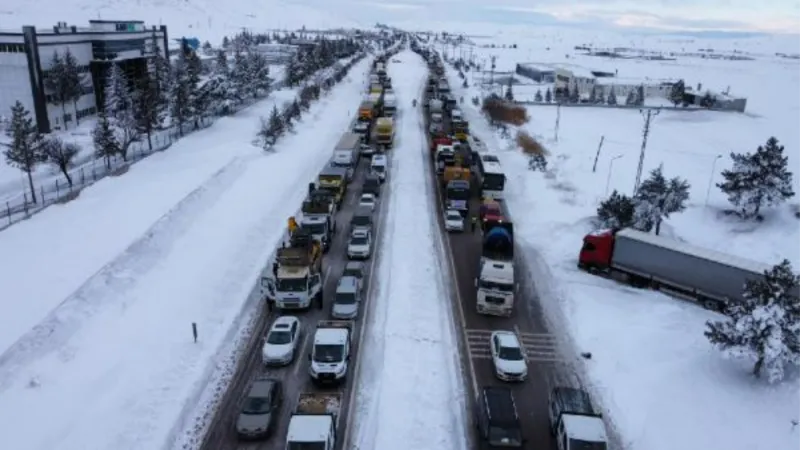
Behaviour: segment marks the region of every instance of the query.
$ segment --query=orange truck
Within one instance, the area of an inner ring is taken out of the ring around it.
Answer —
[[[370,101],[365,101],[360,104],[358,112],[359,120],[366,121],[370,121],[374,118],[375,107],[374,103]]]

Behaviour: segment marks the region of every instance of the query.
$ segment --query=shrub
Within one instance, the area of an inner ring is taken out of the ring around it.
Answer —
[[[503,123],[518,126],[522,125],[528,121],[527,110],[522,106],[510,103],[494,95],[485,98],[483,102],[482,109],[489,117],[493,123]]]

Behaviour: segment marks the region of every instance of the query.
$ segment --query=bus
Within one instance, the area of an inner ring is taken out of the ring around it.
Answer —
[[[476,174],[481,191],[482,198],[488,198],[499,201],[503,199],[503,194],[506,178],[501,165],[496,156],[488,154],[481,154],[476,162],[477,168]]]

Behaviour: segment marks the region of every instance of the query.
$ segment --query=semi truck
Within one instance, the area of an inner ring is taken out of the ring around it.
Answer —
[[[359,106],[358,113],[358,117],[360,121],[369,122],[373,121],[375,110],[375,104],[368,100],[366,100],[361,102]]]
[[[608,439],[604,422],[601,415],[594,410],[589,394],[580,389],[568,387],[556,387],[550,392],[548,413],[551,433],[556,437],[557,445],[559,450],[608,450]]]
[[[313,239],[320,242],[324,253],[327,253],[330,249],[336,229],[336,220],[334,203],[332,197],[315,196],[317,197],[308,196],[301,206],[301,213],[300,228],[312,236]]]
[[[270,267],[264,269],[261,286],[263,296],[272,301],[277,308],[284,309],[305,309],[310,307],[312,300],[321,300],[322,292],[322,253],[320,243],[314,239],[308,232],[297,226],[294,218],[290,218],[290,234],[289,245],[278,249],[276,257],[277,271]]]
[[[469,181],[460,179],[447,182],[445,186],[445,205],[447,209],[451,209],[458,210],[464,216],[468,215],[469,209],[469,202],[471,194]]]
[[[358,133],[346,132],[340,139],[334,149],[333,160],[333,164],[339,167],[343,167],[354,171],[358,157],[358,153],[361,142],[361,137]]]
[[[308,449],[323,450],[333,450],[337,442],[337,428],[341,410],[342,400],[342,394],[337,392],[317,392],[313,393],[300,393],[294,412],[290,415],[286,445],[286,450],[304,450]]]
[[[486,315],[509,316],[513,313],[516,286],[513,261],[514,255],[513,224],[509,221],[502,219],[491,219],[487,218],[481,222],[482,242],[481,255],[479,261],[478,277],[475,281],[475,286],[477,290],[477,313]]]
[[[430,122],[438,123],[443,121],[443,101],[436,99],[431,99],[428,103],[428,109],[430,120]]]
[[[351,174],[351,170],[333,165],[334,164],[329,164],[318,174],[317,183],[318,188],[331,192],[338,206],[342,204],[346,195],[348,178]]]
[[[353,321],[331,320],[323,320],[318,322],[314,335],[312,350],[309,356],[310,363],[309,368],[309,374],[314,382],[318,384],[339,384],[345,381],[351,360],[353,325]]]
[[[381,117],[377,119],[374,129],[375,131],[375,142],[376,144],[385,148],[392,148],[394,136],[394,120],[390,117]]]
[[[627,228],[620,230],[599,230],[585,236],[578,260],[578,267],[591,272],[608,275],[613,279],[640,287],[648,287],[665,290],[685,298],[694,299],[706,308],[720,312],[730,303],[743,301],[743,288],[747,280],[762,279],[764,272],[771,269],[769,265],[702,248],[661,236]]]
[[[387,116],[395,116],[397,109],[397,98],[395,94],[391,93],[385,93],[384,98],[384,111]]]

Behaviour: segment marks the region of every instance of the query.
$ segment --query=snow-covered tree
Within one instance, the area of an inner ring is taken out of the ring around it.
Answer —
[[[191,54],[186,57],[187,78],[186,76],[189,96],[189,118],[193,123],[195,130],[199,128],[201,119],[205,116],[208,109],[209,101],[209,96],[208,91],[202,88],[200,78],[202,71],[202,65],[200,60],[195,54]]]
[[[604,200],[597,209],[597,225],[602,228],[607,228],[620,229],[632,226],[634,222],[635,203],[633,199],[614,190],[608,199]]]
[[[236,101],[238,100],[231,75],[231,72],[227,56],[224,50],[221,50],[216,53],[216,57],[214,69],[210,78],[206,84],[210,103],[209,108],[218,113],[227,113]]]
[[[274,145],[279,137],[285,132],[285,128],[281,113],[276,106],[274,106],[268,119],[261,118],[261,126],[258,133],[259,139],[264,149],[267,150],[271,149]]]
[[[42,152],[47,162],[59,170],[65,177],[70,187],[73,187],[73,181],[69,171],[73,164],[74,159],[81,150],[80,146],[74,143],[64,143],[61,139],[53,137],[45,139],[42,143]]]
[[[65,51],[63,59],[63,70],[65,89],[66,87],[67,100],[72,102],[76,125],[80,123],[80,119],[78,115],[78,101],[83,95],[84,75],[80,73],[80,68],[76,59],[68,47]]]
[[[543,97],[541,91],[541,89],[538,89],[535,95],[534,100],[534,101],[539,103],[543,102]]]
[[[127,77],[117,64],[112,63],[104,90],[104,112],[114,134],[117,145],[117,151],[124,161],[127,161],[129,149],[133,143],[139,141],[141,137],[140,124],[136,112],[136,105],[134,105],[134,96]]]
[[[183,127],[192,117],[192,89],[187,64],[185,58],[179,58],[173,66],[172,74],[170,98],[170,114],[172,121],[178,128],[179,134],[183,137]]]
[[[541,154],[534,153],[529,155],[528,166],[529,170],[545,172],[547,169],[547,160],[545,156]]]
[[[610,105],[617,105],[617,99],[616,95],[615,88],[614,86],[611,86],[607,100],[607,104]]]
[[[590,96],[588,100],[589,102],[593,104],[601,102],[597,99],[599,98],[602,99],[602,92],[599,92],[600,90],[599,86],[595,85],[594,85],[590,92]]]
[[[132,101],[133,109],[140,133],[147,137],[148,147],[152,151],[152,136],[156,130],[161,128],[165,119],[165,112],[162,107],[157,84],[150,76],[146,76],[139,80],[132,94]]]
[[[577,84],[573,84],[573,85],[569,91],[568,101],[571,103],[579,103],[580,101],[580,90]]]
[[[689,190],[690,186],[688,182],[677,177],[667,180],[663,173],[663,165],[651,171],[649,177],[642,182],[634,197],[635,206],[634,219],[634,225],[638,230],[649,231],[655,228],[655,233],[659,235],[662,222],[673,213],[685,210],[685,204],[689,197]]]
[[[640,84],[637,89],[636,101],[635,105],[638,106],[643,106],[644,104],[645,96],[645,92],[644,85]]]
[[[740,216],[744,218],[758,218],[762,207],[778,205],[795,195],[792,185],[793,174],[788,167],[788,157],[784,155],[784,148],[775,137],[770,137],[765,146],[759,146],[755,153],[747,153],[743,154],[731,153],[733,168],[721,172],[725,181],[716,185],[727,195],[729,200],[736,208]]]
[[[668,97],[669,100],[676,106],[684,102],[684,98],[686,90],[684,80],[681,79],[674,83],[671,88]]]
[[[625,104],[627,106],[633,106],[637,104],[637,95],[635,90],[631,89],[628,93],[626,97]]]
[[[513,78],[509,78],[509,80],[506,87],[505,94],[505,100],[510,101],[508,102],[513,102],[514,100],[513,87],[512,89],[513,83]]]
[[[49,69],[45,72],[44,83],[45,87],[49,93],[51,102],[61,107],[62,113],[62,120],[64,129],[68,129],[67,120],[66,104],[71,101],[67,76],[65,65],[63,60],[56,50],[51,57]]]
[[[41,150],[41,143],[42,137],[29,113],[19,100],[11,108],[11,117],[5,131],[8,142],[0,144],[5,147],[4,154],[7,164],[20,170],[27,175],[32,202],[37,204],[37,198],[32,176],[32,173],[39,164],[45,162],[46,157]]]
[[[248,93],[254,97],[261,95],[267,95],[271,87],[272,80],[269,76],[269,63],[265,56],[261,53],[256,51],[250,51],[247,55],[249,72]]]
[[[546,90],[545,97],[544,99],[546,103],[551,103],[552,101],[552,93],[550,88],[548,87]]]
[[[119,144],[117,143],[115,134],[110,121],[102,109],[98,111],[98,118],[93,133],[93,142],[95,150],[95,157],[104,159],[107,167],[110,168],[111,158],[119,153]]]
[[[154,84],[157,95],[161,115],[166,116],[169,110],[172,74],[172,67],[170,61],[165,58],[161,52],[156,52],[148,61],[148,73]]]
[[[762,279],[747,280],[743,293],[744,301],[729,304],[724,312],[728,319],[721,321],[707,322],[707,329],[704,334],[711,342],[731,357],[746,358],[754,361],[753,374],[759,378],[765,373],[769,382],[775,382],[783,379],[785,366],[789,364],[797,366],[800,362],[800,301],[797,296],[797,291],[800,277],[794,273],[788,259],[765,272]]]

